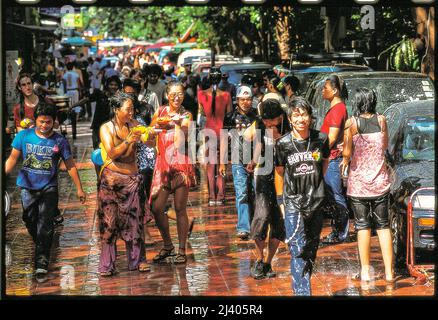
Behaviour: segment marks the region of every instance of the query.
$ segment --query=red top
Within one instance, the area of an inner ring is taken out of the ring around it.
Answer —
[[[331,108],[329,110],[326,115],[322,126],[320,131],[328,135],[330,127],[340,128],[340,130],[336,141],[330,151],[330,155],[329,159],[335,159],[342,155],[343,134],[345,123],[348,117],[346,106],[343,102],[339,102]]]
[[[14,121],[15,125],[16,128],[21,127],[20,122],[22,120],[26,118],[35,121],[34,116],[34,112],[36,108],[36,106],[32,108],[33,107],[29,107],[24,101],[24,118],[21,118],[20,113],[20,103],[16,104],[13,108]],[[52,105],[53,101],[47,97],[43,98],[39,97],[40,101],[42,99],[47,104]]]
[[[34,121],[34,115],[35,107],[29,107],[25,102],[24,105],[24,118],[22,119],[20,115],[20,103],[19,103],[14,106],[13,111],[15,126],[16,128],[21,127],[20,122],[22,120],[25,118],[27,118]]]
[[[206,117],[206,123],[205,127],[214,130],[219,137],[220,131],[223,127],[223,123],[225,115],[227,111],[226,108],[228,103],[231,102],[231,98],[230,93],[225,91],[217,92],[215,102],[216,100],[215,109],[215,113],[213,116],[212,109],[212,97],[211,93],[206,90],[204,91],[200,90],[198,93],[198,101],[203,107],[204,112]]]

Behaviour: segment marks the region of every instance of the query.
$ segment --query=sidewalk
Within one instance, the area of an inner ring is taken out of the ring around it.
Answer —
[[[43,295],[67,295],[90,296],[111,295],[158,296],[291,296],[291,280],[289,268],[289,254],[285,245],[281,244],[273,263],[273,269],[278,273],[276,278],[255,280],[250,277],[250,268],[255,259],[255,244],[251,241],[243,241],[236,237],[237,216],[231,180],[227,184],[227,204],[223,207],[208,207],[207,191],[204,176],[202,176],[200,189],[189,194],[190,205],[187,210],[190,217],[196,217],[196,223],[187,247],[188,265],[153,265],[150,273],[128,272],[123,240],[118,242],[117,275],[109,278],[99,278],[97,271],[99,256],[99,238],[96,208],[96,179],[94,169],[89,159],[92,149],[89,122],[79,122],[78,127],[78,138],[74,141],[68,136],[85,191],[88,195],[87,203],[81,204],[76,197],[76,190],[66,172],[61,172],[59,182],[60,206],[65,218],[63,225],[56,228],[48,279],[45,283],[36,283],[33,274],[33,243],[21,219],[21,205],[18,191],[15,185],[16,170],[5,182],[12,201],[12,208],[6,220],[6,294],[14,296]],[[391,289],[385,286],[382,260],[377,237],[372,237],[371,260],[377,279],[368,291],[361,290],[360,283],[350,278],[360,270],[355,242],[319,248],[312,283],[313,294],[317,296],[349,295],[354,296],[364,295],[373,296],[430,296],[434,294],[434,283],[418,286],[413,278],[400,279]],[[154,247],[147,247],[147,258],[149,263],[162,245],[157,227],[148,227],[156,243]],[[174,244],[177,244],[176,222],[170,221]],[[323,236],[329,233],[329,221],[325,222]]]

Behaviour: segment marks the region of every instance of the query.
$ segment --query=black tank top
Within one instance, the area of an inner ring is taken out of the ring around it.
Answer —
[[[380,132],[381,130],[380,125],[378,120],[378,116],[379,115],[375,114],[370,118],[364,118],[359,116],[356,120],[357,120],[357,129],[359,134],[366,134]]]

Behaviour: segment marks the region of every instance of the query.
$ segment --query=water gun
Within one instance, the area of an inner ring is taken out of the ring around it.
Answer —
[[[25,129],[29,128],[30,127],[34,124],[34,121],[28,118],[26,118],[20,121],[20,126]]]

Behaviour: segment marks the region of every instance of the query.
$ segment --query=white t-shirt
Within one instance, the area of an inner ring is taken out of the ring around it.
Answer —
[[[149,98],[146,102],[154,107],[154,112],[157,111],[160,105],[156,94],[153,92],[149,92]],[[144,99],[146,94],[146,90],[142,90],[144,91],[138,96],[138,100],[141,101]]]
[[[80,78],[77,72],[76,72],[72,70],[67,72],[63,75],[63,78],[66,82],[66,87],[67,91],[70,90],[78,89],[78,82]]]

